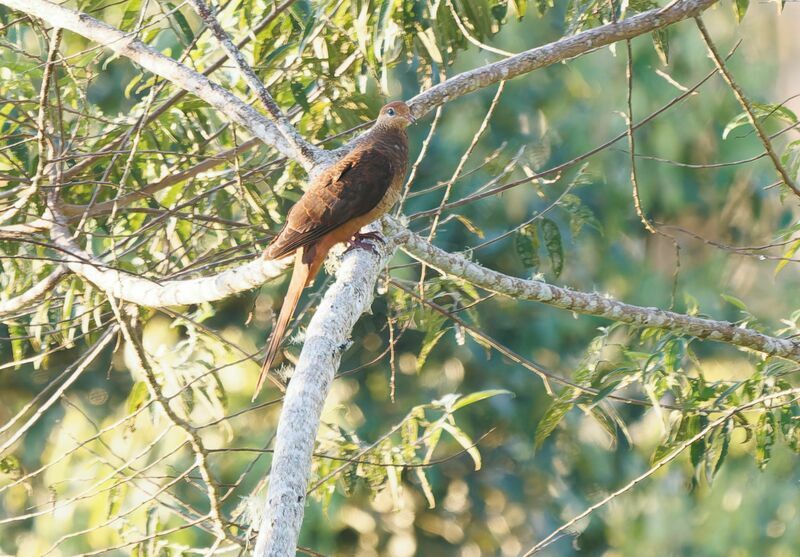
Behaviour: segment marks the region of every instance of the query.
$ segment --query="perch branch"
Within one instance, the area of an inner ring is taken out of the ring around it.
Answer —
[[[305,506],[313,449],[319,425],[321,412],[343,350],[347,347],[352,329],[358,319],[371,305],[375,283],[393,251],[393,246],[378,246],[380,257],[360,249],[345,255],[336,275],[337,279],[327,291],[308,325],[302,350],[287,389],[279,421],[268,492],[254,553],[256,557],[282,557],[294,555]]]

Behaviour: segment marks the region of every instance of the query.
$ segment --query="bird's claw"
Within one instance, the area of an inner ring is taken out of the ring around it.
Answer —
[[[378,241],[385,245],[386,241],[379,232],[366,232],[364,233],[356,233],[349,242],[349,246],[344,252],[347,253],[354,249],[359,248],[369,251],[376,255],[380,255],[376,247],[369,240]]]

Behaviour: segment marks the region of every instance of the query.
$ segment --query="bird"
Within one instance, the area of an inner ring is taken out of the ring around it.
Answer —
[[[303,289],[313,281],[331,248],[338,243],[349,241],[351,248],[375,249],[366,240],[383,240],[378,233],[358,233],[361,228],[386,214],[398,200],[402,191],[408,164],[408,139],[406,128],[416,121],[409,106],[404,101],[393,101],[382,107],[374,124],[356,143],[349,153],[314,178],[304,194],[289,210],[284,226],[267,247],[263,255],[266,260],[277,260],[294,254],[294,264],[291,280],[278,317],[272,332],[253,398],[257,397],[277,355],[287,327],[297,306]]]

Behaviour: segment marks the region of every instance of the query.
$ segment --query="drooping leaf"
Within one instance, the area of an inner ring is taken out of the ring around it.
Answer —
[[[755,455],[757,465],[762,469],[767,465],[771,458],[771,453],[775,440],[776,428],[775,417],[772,411],[768,410],[760,415],[755,427],[756,451]]]
[[[666,66],[669,62],[669,27],[662,27],[652,32],[652,38],[654,47],[662,63]]]
[[[734,0],[733,6],[738,22],[741,22],[745,15],[749,6],[749,0]]]
[[[538,449],[542,444],[552,433],[567,413],[573,408],[574,404],[573,398],[574,394],[574,389],[570,387],[564,389],[556,399],[555,398],[537,426],[535,434],[535,440],[534,445]]]
[[[540,245],[537,226],[535,222],[527,225],[515,233],[515,249],[521,261],[525,267],[537,270],[540,264],[540,260],[538,252]]]
[[[544,219],[541,224],[543,240],[545,247],[550,259],[552,273],[556,277],[560,276],[563,269],[564,259],[562,240],[561,234],[557,224],[550,219]]]
[[[475,466],[475,471],[480,470],[481,466],[481,457],[479,451],[470,437],[462,430],[457,426],[446,421],[442,423],[442,428],[452,436],[472,458]]]

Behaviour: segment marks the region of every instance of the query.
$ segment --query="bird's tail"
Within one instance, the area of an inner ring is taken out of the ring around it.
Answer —
[[[256,399],[268,375],[270,369],[276,357],[289,322],[293,315],[304,288],[309,281],[311,268],[310,264],[303,261],[304,248],[300,248],[296,253],[294,267],[291,280],[277,320],[270,338],[265,360],[263,364],[252,400]]]

